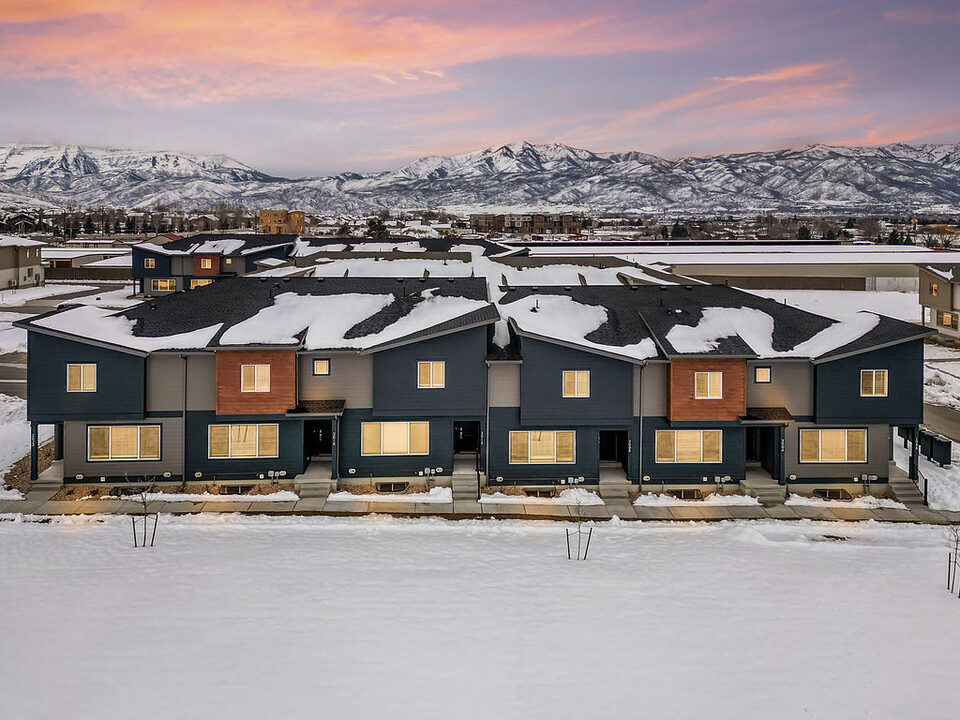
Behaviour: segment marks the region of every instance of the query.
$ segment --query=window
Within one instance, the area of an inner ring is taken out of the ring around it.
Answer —
[[[929,285],[929,295],[934,296],[938,295],[938,282],[930,282]]]
[[[28,278],[32,278],[34,275],[34,269],[32,268],[27,268],[26,274]]]
[[[722,372],[714,371],[709,372],[695,372],[695,399],[722,399]]]
[[[656,430],[656,463],[718,463],[722,461],[722,430]]]
[[[562,371],[562,396],[565,398],[586,398],[590,396],[590,371]]]
[[[887,397],[887,370],[861,370],[860,389],[860,397]]]
[[[433,388],[445,388],[445,361],[420,361],[418,364],[418,388],[428,389]]]
[[[365,422],[361,424],[361,454],[378,456],[389,455],[401,456],[406,455],[429,455],[429,422]]]
[[[96,392],[97,388],[96,368],[96,364],[89,363],[87,364],[67,364],[67,392]]]
[[[800,463],[840,463],[844,462],[859,463],[866,463],[867,449],[866,451],[867,431],[863,429],[850,430],[842,429],[818,430],[800,429]]]
[[[313,374],[317,376],[330,375],[330,359],[315,359],[313,362]]]
[[[950,329],[957,330],[958,328],[958,315],[955,313],[941,311],[937,310],[936,313],[936,322],[938,326]]]
[[[160,425],[125,425],[123,426],[88,426],[87,461],[136,460],[160,460]]]
[[[200,258],[200,268],[207,270],[212,269],[212,258]]]
[[[759,367],[755,367],[755,383],[771,383],[771,367],[761,367],[757,366]]]
[[[193,289],[204,286],[212,284],[214,282],[213,279],[207,278],[192,278],[190,282],[190,288]]]
[[[575,462],[575,431],[510,431],[510,464],[558,464]]]
[[[278,458],[278,440],[279,428],[278,424],[237,424],[235,425],[210,425],[208,429],[208,459],[223,458],[230,459],[251,458]]]
[[[155,258],[144,258],[144,268],[150,269],[154,269],[156,265]]]
[[[176,283],[174,279],[151,279],[151,289],[155,292],[172,292],[176,290]]]
[[[241,366],[241,392],[270,392],[270,364],[245,364]]]

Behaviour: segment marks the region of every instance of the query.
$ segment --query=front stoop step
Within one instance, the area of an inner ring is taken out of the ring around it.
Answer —
[[[478,494],[478,480],[475,473],[460,475],[455,473],[452,477],[451,481],[453,501],[476,501]]]
[[[895,479],[891,478],[888,484],[890,492],[896,500],[908,505],[923,505],[924,499],[922,495],[912,480]]]
[[[602,499],[615,501],[620,500],[625,501],[629,499],[630,485],[624,480],[615,480],[607,481],[602,479],[599,483],[599,493]]]
[[[297,484],[297,493],[301,499],[314,498],[325,498],[336,489],[337,482],[333,480],[326,480],[322,481],[310,481]]]

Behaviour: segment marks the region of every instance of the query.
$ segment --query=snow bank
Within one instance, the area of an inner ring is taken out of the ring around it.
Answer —
[[[357,494],[346,491],[329,494],[327,501],[344,501],[377,503],[378,502],[440,503],[453,503],[452,488],[439,486],[430,489],[428,492],[395,494]]]
[[[928,481],[928,505],[933,509],[943,510],[960,511],[960,443],[954,442],[952,446],[952,463],[942,469],[938,464],[929,461],[921,455],[919,463],[920,471]],[[909,466],[909,448],[904,448],[902,439],[894,435],[894,458],[896,465],[906,472]]]
[[[536,504],[565,505],[595,506],[604,504],[602,498],[596,493],[580,488],[570,488],[562,490],[556,497],[533,497],[514,495],[509,495],[499,492],[481,494],[480,503],[519,504],[525,505]]]
[[[638,507],[649,506],[655,507],[660,506],[755,506],[759,505],[759,500],[751,496],[733,494],[729,495],[723,495],[713,492],[701,500],[682,500],[668,494],[645,493],[641,495],[634,501],[633,505]]]
[[[907,509],[904,504],[888,498],[880,498],[868,495],[857,497],[849,501],[837,500],[828,500],[818,497],[804,496],[791,493],[784,504],[790,506],[840,507],[864,508],[871,509],[881,508],[894,509]]]
[[[291,491],[279,491],[274,493],[257,495],[239,495],[227,494],[223,495],[210,493],[173,493],[161,491],[145,493],[147,501],[178,502],[182,501],[189,502],[263,502],[296,501],[300,499],[298,495]],[[115,500],[119,498],[107,495],[96,498],[102,500]],[[141,495],[134,495],[123,498],[130,500],[140,500]]]
[[[19,306],[34,300],[61,295],[70,294],[88,291],[94,292],[98,289],[94,286],[71,284],[48,284],[44,286],[0,291],[0,306],[6,306],[10,307]]]
[[[29,424],[26,418],[26,399],[0,394],[0,481],[15,463],[30,452],[30,435]],[[53,435],[52,426],[40,426],[40,438],[42,442]],[[19,492],[16,497],[4,497],[1,499],[20,499]]]

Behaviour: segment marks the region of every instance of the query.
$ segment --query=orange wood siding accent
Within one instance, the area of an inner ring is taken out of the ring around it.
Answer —
[[[292,350],[217,350],[216,355],[216,414],[221,415],[264,414],[281,414],[296,406],[296,352]],[[247,364],[270,364],[270,392],[241,392],[241,365]]]
[[[695,359],[674,359],[670,362],[668,374],[668,416],[670,420],[681,421],[734,421],[746,412],[745,388],[746,384],[746,361],[742,359],[718,358],[719,359],[697,358]],[[722,399],[695,399],[695,372],[719,371],[723,373]]]
[[[193,275],[198,276],[217,276],[220,272],[220,256],[216,254],[195,254],[193,257]],[[211,259],[211,268],[207,269],[201,269],[201,259]]]

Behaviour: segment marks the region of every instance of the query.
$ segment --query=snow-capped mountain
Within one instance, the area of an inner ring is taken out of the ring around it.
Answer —
[[[960,144],[853,147],[814,145],[803,148],[668,160],[640,152],[602,153],[555,144],[532,144],[523,142],[452,156],[427,156],[388,172],[289,179],[267,175],[225,156],[24,144],[0,145],[0,199],[4,205],[148,207],[178,203],[186,209],[208,208],[223,200],[255,208],[272,206],[296,208],[319,213],[351,213],[382,209],[559,210],[661,212],[692,214],[738,213],[766,210],[785,212],[960,212]]]

